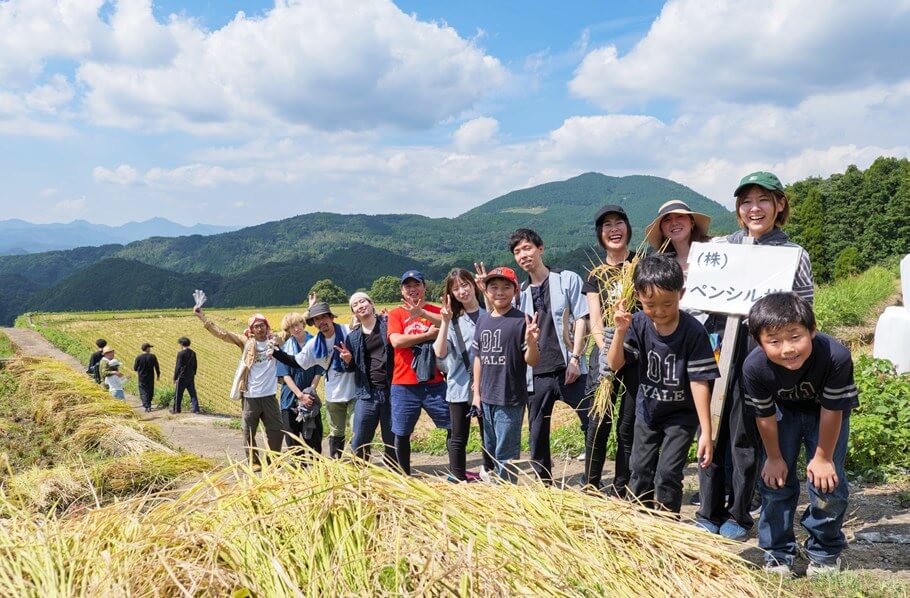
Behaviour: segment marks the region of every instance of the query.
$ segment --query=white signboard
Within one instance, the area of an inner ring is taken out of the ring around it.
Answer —
[[[793,281],[799,261],[800,249],[795,247],[745,245],[722,243],[692,243],[689,254],[686,291],[681,302],[682,307],[697,310],[745,316],[754,302],[765,295],[774,292],[792,290]]]

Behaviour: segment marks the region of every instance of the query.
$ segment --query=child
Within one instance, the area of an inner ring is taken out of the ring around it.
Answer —
[[[759,547],[766,551],[766,568],[779,574],[790,574],[797,550],[792,521],[800,497],[796,467],[800,446],[806,449],[809,504],[800,522],[809,534],[805,544],[810,561],[808,576],[838,571],[840,564],[839,556],[846,544],[841,529],[848,499],[848,486],[844,470],[848,439],[850,410],[858,406],[858,393],[854,382],[852,358],[848,350],[832,338],[816,331],[815,318],[810,304],[795,293],[774,293],[763,297],[752,306],[749,315],[749,333],[760,344],[746,359],[743,370],[746,400],[753,409],[766,456],[761,471],[762,510],[759,521]]]
[[[720,376],[706,331],[691,315],[680,311],[679,303],[684,287],[682,268],[672,256],[654,255],[643,259],[636,268],[633,282],[643,310],[633,315],[625,309],[623,300],[619,300],[615,316],[616,329],[607,354],[607,362],[612,371],[618,371],[629,361],[637,362],[639,375],[636,418],[631,459],[631,493],[641,500],[653,500],[658,507],[679,514],[682,500],[683,469],[697,426],[701,426],[697,455],[702,469],[711,464],[712,454],[709,381]]]
[[[123,380],[124,374],[119,371],[120,363],[118,359],[112,359],[108,364],[107,370],[108,374],[104,379],[107,386],[112,397],[122,400],[125,400],[125,393],[123,387]]]
[[[493,311],[481,315],[477,321],[472,348],[475,356],[473,366],[475,383],[473,387],[473,407],[482,409],[485,445],[487,450],[491,451],[496,462],[496,471],[500,478],[516,482],[514,467],[508,464],[519,458],[521,429],[528,397],[526,382],[527,367],[537,365],[540,356],[537,344],[539,333],[536,313],[533,320],[511,305],[519,289],[517,276],[511,268],[501,267],[492,270],[486,275],[485,290]]]
[[[710,470],[700,470],[699,475],[701,505],[696,518],[702,526],[729,539],[741,541],[746,540],[753,525],[752,504],[755,489],[759,456],[759,441],[753,413],[743,397],[744,390],[740,373],[745,359],[754,346],[749,343],[749,334],[743,324],[734,353],[731,374],[719,430],[714,465]],[[781,228],[787,223],[789,216],[789,204],[783,185],[777,176],[768,172],[754,172],[743,177],[734,192],[737,216],[741,229],[726,237],[717,238],[713,241],[742,244],[748,236],[757,245],[785,246],[799,248],[800,256],[792,287],[795,292],[811,304],[813,300],[814,290],[810,258],[805,250],[791,241]],[[712,313],[705,324],[707,331],[723,336],[727,317]],[[725,494],[728,485],[733,494],[729,501]]]

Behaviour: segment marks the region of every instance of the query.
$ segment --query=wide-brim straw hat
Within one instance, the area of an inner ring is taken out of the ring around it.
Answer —
[[[698,231],[703,236],[707,238],[711,220],[710,216],[698,212],[692,211],[685,202],[678,200],[669,200],[662,205],[659,209],[657,217],[647,226],[645,235],[648,242],[655,250],[659,250],[667,238],[663,234],[660,227],[661,220],[668,214],[689,214],[694,220],[693,232]]]

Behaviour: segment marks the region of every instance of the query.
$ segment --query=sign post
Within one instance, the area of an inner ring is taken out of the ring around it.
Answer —
[[[745,237],[742,245],[725,243],[693,243],[690,249],[685,293],[681,302],[681,307],[707,312],[728,314],[718,364],[721,376],[714,384],[711,401],[712,442],[716,445],[726,398],[728,394],[734,356],[742,321],[755,301],[769,293],[792,290],[793,281],[799,261],[800,249],[795,247],[752,245],[753,238]]]

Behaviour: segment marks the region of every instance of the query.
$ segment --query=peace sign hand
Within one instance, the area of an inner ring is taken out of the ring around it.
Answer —
[[[345,364],[349,364],[352,359],[352,355],[345,344],[339,344],[334,347],[338,350],[340,358],[344,361]]]
[[[527,314],[525,314],[526,328],[525,340],[529,345],[532,343],[536,344],[540,335],[540,331],[538,323],[538,318],[539,314],[537,311],[532,318]]]
[[[632,316],[631,312],[627,311],[625,307],[625,299],[621,299],[617,302],[614,314],[614,321],[617,334],[618,333],[624,333],[630,327],[632,320]]]
[[[420,318],[424,316],[424,311],[422,303],[417,304],[413,304],[406,300],[402,301],[402,306],[409,314],[410,318]]]
[[[486,279],[488,275],[484,262],[478,262],[480,263],[474,262],[475,273],[475,281],[479,288],[484,289],[485,287]]]
[[[439,315],[440,315],[443,321],[448,322],[452,320],[453,315],[453,311],[451,307],[451,296],[447,293],[444,298],[443,305],[441,306]]]
[[[317,298],[317,294],[315,292],[311,292],[308,296],[309,307],[313,307],[318,300]]]

